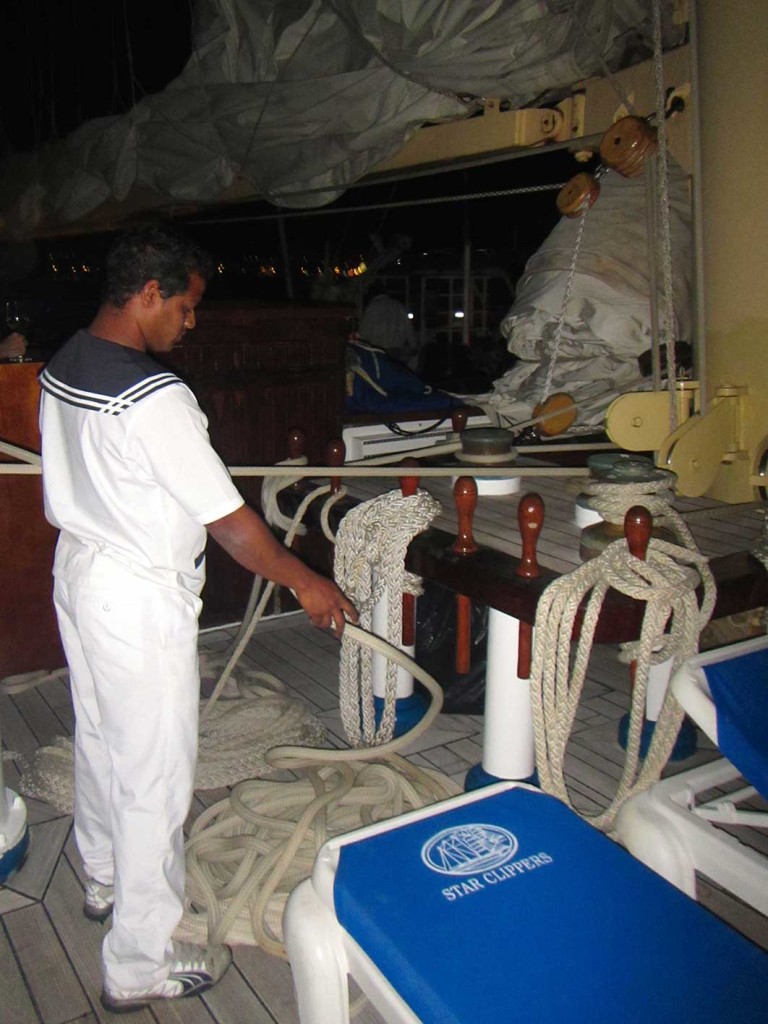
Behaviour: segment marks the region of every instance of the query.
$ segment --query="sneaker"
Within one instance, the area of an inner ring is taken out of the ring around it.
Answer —
[[[109,992],[105,987],[101,994],[101,1004],[107,1010],[114,1013],[126,1013],[141,1009],[156,1000],[182,998],[199,994],[212,986],[223,976],[231,961],[231,952],[227,946],[210,946],[204,947],[187,943],[174,941],[174,957],[167,980],[149,990]]]
[[[89,878],[86,882],[83,909],[84,916],[92,921],[103,922],[109,917],[112,912],[114,903],[114,889],[112,885],[106,885]]]

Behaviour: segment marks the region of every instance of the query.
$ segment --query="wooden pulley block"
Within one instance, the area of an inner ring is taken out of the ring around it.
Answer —
[[[564,432],[575,422],[577,413],[573,398],[568,393],[560,392],[551,395],[544,401],[536,405],[533,411],[533,419],[545,416],[538,424],[537,429],[540,434],[546,436],[555,436]]]
[[[561,215],[571,218],[579,217],[583,211],[590,208],[599,196],[600,186],[596,178],[591,173],[583,172],[576,175],[567,182],[558,193],[556,204]]]
[[[635,177],[642,172],[644,161],[657,150],[657,130],[643,118],[630,115],[619,120],[606,132],[601,141],[599,148],[600,157],[605,165],[626,177]]]

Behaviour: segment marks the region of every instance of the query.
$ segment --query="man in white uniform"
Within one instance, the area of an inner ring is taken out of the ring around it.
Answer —
[[[75,832],[87,876],[84,911],[91,919],[113,921],[103,943],[103,1006],[116,1013],[139,1009],[152,1000],[194,995],[218,981],[231,960],[227,947],[198,947],[171,940],[181,916],[184,887],[184,823],[191,803],[196,756],[199,689],[197,642],[206,530],[245,568],[292,589],[315,625],[342,632],[345,614],[356,621],[356,611],[334,583],[312,572],[275,539],[261,518],[245,504],[209,441],[206,420],[188,387],[149,355],[170,351],[195,324],[195,312],[211,269],[209,258],[193,244],[154,226],[122,235],[109,254],[104,301],[89,329],[80,331],[53,357],[42,374],[41,422],[46,516],[61,531],[54,561],[54,599],[70,672],[75,713]]]

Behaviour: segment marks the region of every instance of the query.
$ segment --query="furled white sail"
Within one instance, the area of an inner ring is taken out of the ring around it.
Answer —
[[[285,207],[313,207],[326,203],[400,149],[412,132],[426,123],[467,117],[478,110],[484,96],[503,97],[511,107],[526,105],[623,60],[648,33],[649,0],[196,0],[193,50],[185,69],[162,92],[142,98],[127,114],[88,121],[66,138],[40,151],[6,161],[0,175],[0,226],[17,237],[34,232],[42,224],[54,226],[75,222],[108,201],[144,195],[170,203],[209,202],[228,197],[260,197]]]

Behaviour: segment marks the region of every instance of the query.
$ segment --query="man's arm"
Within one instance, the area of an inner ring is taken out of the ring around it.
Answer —
[[[315,626],[322,628],[332,627],[338,637],[342,634],[346,615],[353,622],[359,621],[356,609],[333,582],[314,572],[277,540],[261,517],[247,505],[243,505],[234,512],[207,525],[210,535],[240,564],[250,571],[291,589]]]

